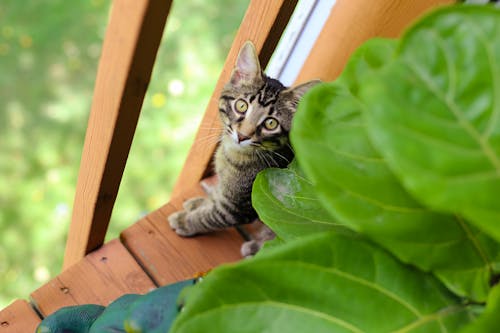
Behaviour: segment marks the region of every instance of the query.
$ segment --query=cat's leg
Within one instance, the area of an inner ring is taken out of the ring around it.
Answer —
[[[183,206],[184,210],[189,211],[190,211],[194,210],[200,206],[207,200],[209,200],[208,198],[204,197],[195,197],[190,199],[189,199],[183,203]]]
[[[259,220],[255,222],[257,228],[258,228],[256,232],[251,235],[251,239],[243,243],[240,249],[241,255],[244,257],[250,257],[256,254],[262,247],[266,241],[274,239],[276,235],[271,229]]]
[[[252,239],[243,243],[240,248],[240,252],[243,258],[248,258],[253,256],[261,249],[262,245],[256,240]]]
[[[188,213],[197,209],[211,199],[204,197],[195,197],[190,199],[189,199],[183,203],[184,210],[176,212],[168,216],[168,220],[171,227],[173,229],[180,235],[185,236],[189,236],[193,235],[198,232],[193,228],[188,226],[187,219]]]
[[[176,233],[182,236],[192,236],[198,234],[205,233],[221,229],[241,223],[245,223],[243,221],[239,221],[222,206],[220,202],[215,201],[210,198],[206,198],[203,200],[193,199],[193,201],[186,202],[186,210],[171,214],[168,218],[169,223],[172,229],[174,229]]]

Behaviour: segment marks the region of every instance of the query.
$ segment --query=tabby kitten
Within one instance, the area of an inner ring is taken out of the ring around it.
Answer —
[[[229,82],[224,87],[219,100],[219,109],[223,127],[221,142],[215,154],[215,168],[219,181],[208,198],[195,198],[184,202],[184,211],[172,214],[168,218],[171,227],[181,236],[188,236],[252,222],[256,219],[257,215],[251,204],[251,195],[252,185],[258,173],[265,168],[274,167],[285,168],[293,158],[294,154],[289,143],[289,134],[292,118],[296,110],[298,102],[305,92],[320,81],[312,81],[293,88],[286,88],[277,80],[268,77],[262,72],[254,46],[251,42],[246,42],[240,51]]]

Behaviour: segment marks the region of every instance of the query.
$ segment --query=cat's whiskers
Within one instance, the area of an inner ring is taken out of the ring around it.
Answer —
[[[268,150],[272,153],[276,155],[282,159],[289,164],[290,162],[290,160],[281,154],[273,150]]]
[[[273,162],[275,167],[279,167],[279,163],[276,160],[272,155],[273,154],[266,154],[266,155],[271,161],[272,162]],[[272,151],[268,150],[271,152],[274,152]]]
[[[198,139],[209,138],[216,137],[220,137],[222,136],[221,133],[210,133],[208,134],[203,136]]]
[[[199,129],[213,131],[221,132],[222,128],[220,127],[203,126],[199,126]]]
[[[272,167],[267,158],[267,157],[262,151],[256,150],[257,157],[258,157],[260,161],[265,163],[268,167],[269,168],[271,168]]]
[[[201,143],[206,144],[212,144],[219,143],[222,139],[222,135],[221,137],[220,133],[213,133],[215,134],[210,134],[203,137],[201,137],[195,140],[196,143],[199,144]]]

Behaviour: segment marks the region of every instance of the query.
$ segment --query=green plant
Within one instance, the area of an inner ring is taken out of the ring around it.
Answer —
[[[457,332],[499,332],[500,273],[500,11],[490,7],[456,6],[439,10],[418,22],[398,41],[378,39],[366,43],[352,57],[339,79],[313,89],[302,101],[290,134],[297,158],[287,169],[267,169],[254,182],[253,202],[262,220],[278,234],[279,242],[250,260],[215,270],[189,293],[185,309],[174,325],[173,332],[201,332],[210,327],[217,332]]]

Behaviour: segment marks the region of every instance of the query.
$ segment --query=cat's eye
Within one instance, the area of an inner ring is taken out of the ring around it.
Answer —
[[[242,99],[238,99],[235,103],[235,108],[237,112],[241,113],[245,113],[247,111],[248,107],[248,105],[246,101]]]
[[[275,118],[269,117],[264,120],[264,127],[268,130],[273,130],[277,128],[279,123],[278,122]]]

